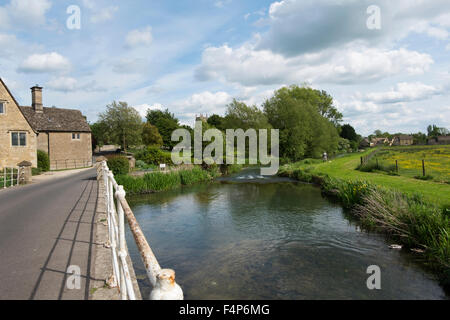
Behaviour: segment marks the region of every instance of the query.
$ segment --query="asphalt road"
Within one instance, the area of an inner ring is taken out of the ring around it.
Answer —
[[[95,168],[70,176],[47,181],[22,187],[9,189],[0,191],[0,299],[48,299],[52,300],[61,299],[87,299],[89,295],[89,289],[92,266],[95,214],[97,202],[97,186]],[[67,273],[67,269],[76,271],[80,269],[79,286],[77,284],[77,278]]]

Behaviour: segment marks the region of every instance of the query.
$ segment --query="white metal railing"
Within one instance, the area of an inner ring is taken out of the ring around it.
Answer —
[[[1,186],[5,189],[9,187],[11,187],[18,186],[23,178],[23,177],[21,179],[21,174],[23,175],[23,172],[21,173],[21,167],[9,167],[11,168],[4,167],[3,170],[0,170],[0,186]]]
[[[107,218],[109,234],[109,243],[112,253],[113,277],[112,286],[117,286],[120,291],[122,300],[135,300],[136,296],[131,278],[127,261],[127,250],[125,238],[125,217],[126,217],[146,270],[147,275],[153,287],[150,297],[151,300],[183,300],[183,293],[181,288],[175,281],[175,272],[170,269],[161,269],[161,268],[147,241],[133,213],[128,204],[123,186],[119,186],[116,181],[113,174],[108,167],[106,161],[103,161],[98,168],[98,173],[100,178],[104,184],[106,194],[107,212]]]

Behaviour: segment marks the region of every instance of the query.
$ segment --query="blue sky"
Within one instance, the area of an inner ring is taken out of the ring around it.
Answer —
[[[77,0],[0,0],[0,75],[22,105],[30,105],[31,96],[29,88],[35,84],[44,86],[44,105],[80,109],[92,123],[112,100],[126,101],[144,115],[147,109],[169,108],[184,123],[191,124],[197,113],[222,114],[233,97],[258,106],[276,90],[285,85],[308,83],[315,88],[327,90],[334,97],[336,106],[344,113],[345,121],[351,123],[361,134],[368,135],[376,129],[406,133],[426,130],[426,126],[431,123],[450,128],[450,0],[400,0],[396,1],[380,0],[286,0],[282,1],[240,0],[153,1]],[[80,30],[67,29],[67,7],[77,5],[81,14]],[[372,4],[380,8],[380,29],[367,29],[368,9]]]

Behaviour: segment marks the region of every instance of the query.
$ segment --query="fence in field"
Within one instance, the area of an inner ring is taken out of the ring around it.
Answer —
[[[91,161],[93,160],[78,160],[72,159],[74,160],[51,160],[50,163],[50,169],[53,170],[58,170],[73,169],[91,167],[93,162]]]
[[[4,188],[5,189],[9,187],[11,187],[18,186],[23,179],[23,168],[21,167],[10,167],[8,168],[6,167],[1,170],[0,171],[0,187]]]
[[[425,159],[417,160],[417,163],[412,167],[407,168],[402,168],[402,167],[398,160],[393,159],[389,161],[385,160],[381,160],[376,156],[374,161],[372,156],[368,159],[364,158],[366,157],[361,157],[361,166],[367,165],[372,161],[375,169],[383,171],[399,173],[400,170],[402,169],[410,171],[414,171],[418,174],[416,178],[424,177],[428,179],[433,179],[429,174],[428,176],[429,171],[427,168],[427,163]]]
[[[159,264],[142,231],[126,199],[126,194],[123,187],[117,184],[113,174],[108,167],[105,160],[98,166],[97,173],[99,178],[99,182],[103,182],[106,193],[107,217],[109,236],[109,243],[111,248],[113,271],[113,286],[117,286],[120,291],[122,300],[135,300],[136,296],[130,275],[129,268],[127,261],[127,250],[125,236],[125,218],[126,218],[145,267],[147,275],[153,287],[150,297],[151,300],[183,300],[183,293],[181,289],[175,281],[175,271],[168,269],[162,269]]]

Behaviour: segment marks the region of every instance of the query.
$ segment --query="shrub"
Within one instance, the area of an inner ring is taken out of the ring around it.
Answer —
[[[433,178],[434,177],[430,175],[427,175],[423,176],[416,176],[413,178],[420,180],[429,181],[427,180],[432,180]]]
[[[46,172],[50,170],[50,162],[48,154],[46,152],[39,150],[38,149],[37,153],[38,169],[42,172]]]
[[[142,169],[146,169],[147,164],[143,161],[141,160],[137,160],[136,163],[136,167]]]
[[[381,171],[387,172],[388,174],[395,175],[393,174],[396,170],[396,166],[393,164],[389,165],[381,164],[383,163],[378,163],[375,161],[370,161],[368,162],[358,166],[357,170],[364,172],[368,172]]]
[[[123,156],[110,156],[112,157],[108,157],[108,159],[107,164],[109,168],[114,174],[115,175],[121,175],[129,173],[130,168],[129,166],[129,162],[127,158]]]
[[[140,151],[137,153],[135,155],[136,160],[140,160],[146,162],[144,163],[155,165],[164,164],[171,165],[172,163],[171,155],[169,152],[165,152],[160,149],[161,148],[155,147],[149,147],[144,150]]]
[[[42,173],[41,169],[37,168],[32,168],[32,176],[40,175]]]
[[[184,170],[179,172],[179,173],[181,179],[181,183],[184,185],[189,185],[200,182],[206,181],[211,179],[207,171],[203,170],[200,167],[196,167],[191,170]]]
[[[329,180],[327,187],[329,189],[334,189],[339,191],[337,195],[340,200],[345,208],[350,208],[356,205],[362,204],[364,196],[371,192],[373,186],[366,182],[362,181],[349,181],[349,182],[341,180]]]

